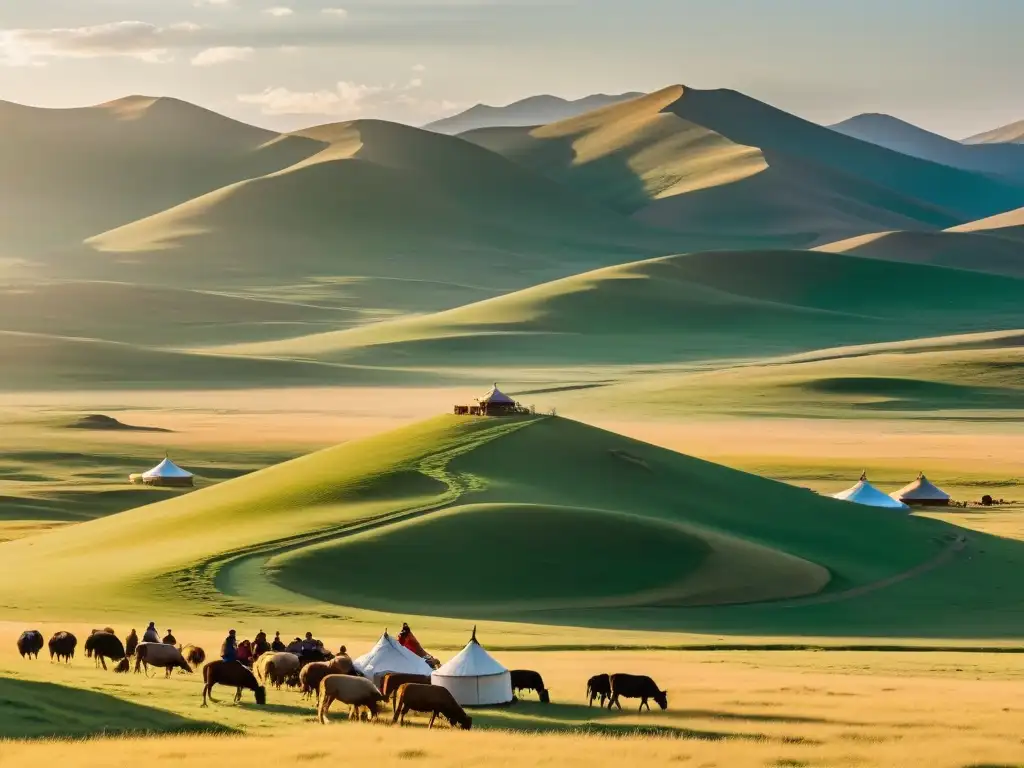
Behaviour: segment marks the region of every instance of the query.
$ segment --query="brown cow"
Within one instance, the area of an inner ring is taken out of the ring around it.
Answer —
[[[362,708],[366,707],[371,718],[376,718],[379,711],[379,704],[383,699],[383,695],[371,681],[362,677],[335,674],[326,676],[320,683],[320,702],[318,708],[318,719],[321,724],[328,723],[327,714],[331,705],[336,700],[350,705],[349,719],[358,718]]]
[[[362,676],[354,670],[351,660],[348,656],[339,656],[327,662],[314,662],[305,665],[299,673],[300,690],[305,699],[315,695],[319,706],[319,684],[327,675],[335,674]]]
[[[432,714],[427,728],[431,729],[438,714],[443,715],[453,727],[457,725],[468,731],[472,725],[472,719],[456,701],[450,691],[440,686],[406,683],[398,688],[396,707],[392,722],[398,722],[403,726],[405,714],[412,711]]]
[[[431,679],[429,675],[424,675],[404,673],[386,673],[382,683],[381,690],[385,697],[385,701],[391,701],[394,710],[397,691],[403,685],[407,683],[413,683],[431,685]]]
[[[170,677],[174,669],[181,669],[189,673],[193,672],[192,668],[187,663],[178,648],[158,642],[143,642],[138,645],[135,656],[136,660],[134,669],[137,674],[144,668],[147,674],[150,666],[166,669],[166,677]]]
[[[216,701],[212,696],[212,688],[218,684],[236,688],[235,703],[240,701],[243,689],[253,690],[257,705],[266,705],[266,688],[259,684],[251,670],[235,661],[214,660],[205,666],[203,671],[204,683],[202,708],[207,706],[207,697],[211,701]]]

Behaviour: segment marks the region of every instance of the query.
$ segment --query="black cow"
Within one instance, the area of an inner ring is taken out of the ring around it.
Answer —
[[[22,633],[19,637],[17,643],[18,650],[22,658],[28,657],[33,658],[38,658],[38,655],[45,643],[43,635],[37,630],[30,630]]]
[[[126,650],[120,639],[115,634],[105,631],[94,631],[85,641],[84,645],[87,657],[94,658],[96,664],[106,670],[106,658],[116,663],[121,661],[127,657]]]
[[[541,675],[537,672],[529,670],[514,670],[510,672],[512,690],[516,692],[527,690],[535,691],[538,695],[541,703],[549,703],[550,701],[548,692],[544,685]]]
[[[71,632],[61,631],[54,634],[48,642],[48,646],[51,660],[63,661],[66,663],[70,663],[74,656],[77,643],[77,639]]]
[[[599,705],[603,708],[606,701],[611,696],[610,679],[608,674],[600,674],[592,677],[588,680],[587,687],[588,706],[592,706],[594,700],[599,697],[601,701]]]
[[[637,676],[619,673],[610,676],[610,696],[608,704],[609,711],[614,704],[621,710],[620,697],[641,699],[639,711],[646,705],[650,712],[650,707],[648,699],[654,699],[662,710],[667,709],[667,692],[660,690],[652,679],[646,676]]]

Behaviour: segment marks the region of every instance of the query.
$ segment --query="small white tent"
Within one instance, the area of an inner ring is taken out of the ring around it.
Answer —
[[[909,506],[879,490],[869,483],[865,473],[861,477],[858,483],[852,487],[841,492],[834,494],[833,498],[870,506],[893,509],[909,510]]]
[[[515,402],[511,397],[501,392],[498,387],[496,382],[492,389],[483,397],[476,400],[481,404],[514,406]]]
[[[431,668],[424,660],[400,644],[385,631],[374,647],[367,653],[353,661],[354,667],[379,686],[385,674],[390,673],[417,674],[430,677]]]
[[[943,506],[948,505],[951,499],[950,495],[931,483],[922,472],[915,481],[889,496],[909,505],[932,506]]]
[[[130,475],[129,479],[132,483],[158,486],[189,487],[194,486],[194,475],[178,466],[167,457],[156,466],[144,473]]]
[[[508,704],[513,701],[510,672],[483,648],[476,639],[475,627],[471,639],[465,648],[448,662],[432,673],[431,682],[450,691],[458,703],[463,706],[491,706]]]

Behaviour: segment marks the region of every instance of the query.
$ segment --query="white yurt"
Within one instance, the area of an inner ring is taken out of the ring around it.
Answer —
[[[834,494],[833,498],[869,506],[893,509],[909,510],[909,506],[898,500],[893,498],[871,485],[868,481],[865,473],[861,477],[858,483],[852,487],[841,492]]]
[[[382,683],[384,675],[391,673],[416,674],[430,677],[432,669],[424,660],[400,644],[385,631],[382,636],[371,650],[353,661],[354,667],[378,686]]]
[[[948,505],[951,499],[950,495],[930,482],[922,472],[915,481],[889,496],[911,506],[943,506]]]
[[[476,638],[476,628],[466,647],[448,662],[432,673],[431,684],[443,687],[450,691],[460,705],[469,707],[506,705],[514,701],[509,670],[493,658],[479,643]]]
[[[133,474],[128,477],[132,483],[169,487],[190,487],[194,485],[194,475],[178,466],[168,458],[165,457],[159,464],[146,472],[139,474]]]

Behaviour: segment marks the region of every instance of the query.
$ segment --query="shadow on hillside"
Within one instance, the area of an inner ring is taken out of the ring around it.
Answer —
[[[42,739],[56,737],[84,737],[98,735],[160,733],[236,733],[234,729],[217,724],[188,718],[169,712],[129,702],[106,694],[54,684],[0,678],[0,738],[21,739]]]

